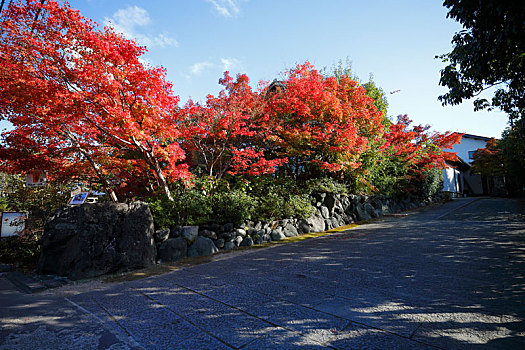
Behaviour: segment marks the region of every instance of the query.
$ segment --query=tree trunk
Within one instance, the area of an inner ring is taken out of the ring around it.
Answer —
[[[100,181],[101,181],[105,191],[108,193],[110,197],[113,202],[118,202],[118,199],[115,192],[114,192],[106,178],[102,172],[98,164],[96,164],[92,158],[91,158],[87,152],[86,152],[81,148],[79,148],[80,151],[86,158],[92,166],[96,173]]]
[[[109,183],[107,179],[104,175],[100,167],[92,158],[86,150],[82,147],[81,147],[77,137],[73,133],[66,129],[61,133],[72,141],[75,146],[80,152],[88,161],[94,170],[98,178],[101,182],[104,189],[109,195],[113,202],[118,202],[118,198],[117,198],[116,194]]]

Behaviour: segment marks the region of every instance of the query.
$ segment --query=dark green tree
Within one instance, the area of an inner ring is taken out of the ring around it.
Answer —
[[[445,105],[457,105],[466,99],[475,98],[474,105],[475,110],[498,108],[507,113],[512,124],[515,120],[523,118],[525,109],[525,2],[513,0],[445,0],[443,5],[449,9],[447,17],[454,19],[463,25],[464,29],[454,35],[452,42],[454,46],[451,52],[437,57],[448,64],[441,72],[440,85],[447,87],[449,91],[438,98]],[[480,93],[491,87],[497,87],[490,101],[484,98],[478,97]]]

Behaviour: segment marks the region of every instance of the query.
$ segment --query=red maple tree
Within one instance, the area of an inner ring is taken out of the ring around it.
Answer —
[[[183,144],[190,154],[194,154],[194,165],[203,165],[208,176],[220,178],[226,173],[234,175],[238,174],[257,175],[273,173],[276,167],[286,162],[286,158],[266,159],[265,152],[265,140],[268,129],[268,118],[263,112],[264,100],[259,93],[252,90],[247,75],[237,75],[235,82],[227,70],[218,82],[225,87],[217,96],[208,95],[205,104],[196,104],[190,101],[181,112],[184,116],[187,135]]]
[[[458,159],[456,153],[445,151],[445,149],[451,149],[453,145],[460,142],[463,134],[450,132],[441,133],[435,132],[429,132],[430,126],[415,125],[411,126],[412,121],[405,115],[399,115],[396,123],[392,123],[390,127],[390,131],[384,135],[385,142],[381,148],[387,157],[394,158],[404,163],[407,170],[409,178],[414,179],[422,178],[427,170],[435,168],[445,168],[445,161],[454,161]]]
[[[179,100],[173,94],[171,84],[165,80],[165,70],[144,65],[140,60],[146,49],[108,28],[99,31],[96,24],[83,17],[66,3],[62,6],[52,0],[42,3],[36,0],[12,3],[4,13],[0,25],[1,36],[0,41],[0,112],[1,118],[10,121],[14,127],[12,134],[23,139],[39,140],[38,144],[44,149],[48,143],[57,146],[60,151],[69,150],[67,159],[77,165],[88,163],[92,171],[116,201],[107,164],[126,161],[126,157],[141,160],[133,165],[147,167],[164,193],[171,198],[166,178],[186,180],[191,176],[183,162],[184,154],[178,142],[181,136],[177,114],[173,112]]]
[[[366,96],[366,91],[347,76],[338,81],[334,78],[325,78],[309,63],[307,62],[290,70],[282,84],[284,88],[277,91],[268,93],[266,110],[273,133],[272,137],[278,151],[289,158],[289,171],[297,176],[309,173],[315,173],[315,167],[332,172],[358,168],[360,165],[359,156],[367,148],[368,138],[376,137],[382,134],[383,126],[381,122],[383,115],[378,111],[370,97]]]

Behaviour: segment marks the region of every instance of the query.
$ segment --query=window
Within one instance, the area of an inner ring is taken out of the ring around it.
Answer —
[[[474,157],[474,153],[477,151],[468,151],[468,156],[469,160],[473,160],[474,159],[473,155]]]

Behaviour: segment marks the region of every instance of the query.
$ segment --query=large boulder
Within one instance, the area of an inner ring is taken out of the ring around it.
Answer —
[[[304,233],[308,233],[312,230],[311,229],[310,225],[307,220],[303,219],[299,219],[297,223],[298,228],[298,232],[304,234]]]
[[[313,216],[307,219],[307,221],[311,228],[310,232],[323,232],[325,229],[325,222],[322,216],[316,215]]]
[[[160,246],[158,250],[157,257],[161,262],[169,262],[176,261],[183,258],[187,256],[187,243],[185,239],[181,237],[171,238],[163,242]]]
[[[244,238],[242,242],[241,242],[239,246],[244,247],[248,246],[252,246],[254,244],[253,239],[249,236],[248,236]]]
[[[199,227],[197,226],[183,226],[181,230],[181,236],[186,240],[189,245],[193,243],[197,238],[198,237]]]
[[[271,232],[271,236],[272,240],[276,241],[281,240],[286,238],[285,234],[283,232],[282,227],[279,226]]]
[[[191,257],[210,255],[219,251],[219,250],[215,245],[211,239],[202,236],[198,236],[188,250],[188,256]]]
[[[55,212],[46,223],[41,243],[41,254],[36,270],[40,274],[51,274],[69,277],[74,280],[93,277],[108,273],[146,267],[154,264],[156,252],[153,238],[154,234],[153,220],[149,207],[144,202],[134,202],[130,204],[108,202],[64,207]]]
[[[291,222],[288,222],[283,228],[283,232],[286,237],[293,237],[298,236],[298,232]]]
[[[366,221],[371,219],[372,218],[370,214],[368,213],[363,204],[358,204],[355,209],[356,216],[358,221]]]

